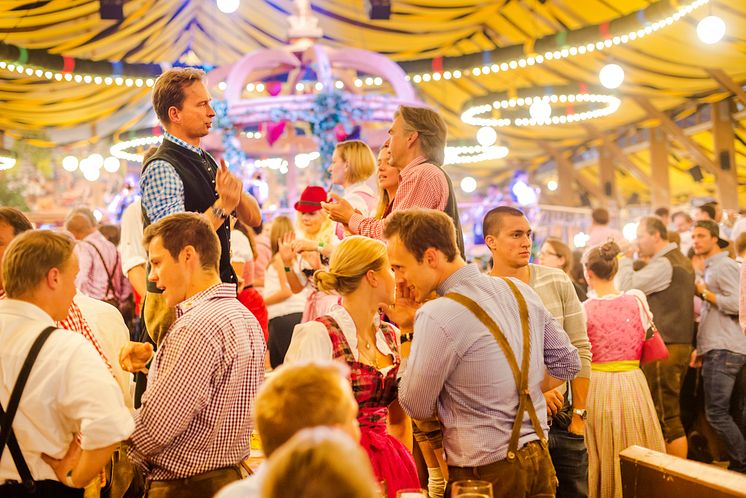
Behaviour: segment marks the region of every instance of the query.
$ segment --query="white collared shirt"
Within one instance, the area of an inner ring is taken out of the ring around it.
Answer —
[[[85,450],[100,449],[128,438],[134,428],[134,421],[123,400],[122,393],[99,355],[88,341],[81,335],[61,330],[52,333],[42,348],[29,376],[13,425],[16,436],[34,480],[57,479],[55,473],[41,458],[42,452],[59,459],[63,457],[76,433],[81,433],[81,447]],[[39,307],[24,301],[4,299],[0,305],[0,402],[6,407],[17,377],[32,344],[44,328],[55,325],[51,317]],[[0,482],[20,479],[7,446],[0,462]]]
[[[285,363],[313,360],[328,360],[333,358],[333,346],[325,325],[317,321],[310,321],[297,325],[294,329],[292,339],[285,358]],[[355,360],[359,361],[357,330],[353,319],[346,309],[340,305],[333,305],[328,315],[336,321],[346,339]],[[383,333],[380,328],[380,319],[377,314],[375,318],[376,336],[376,346],[382,354],[389,355],[393,358],[394,354],[387,343]],[[388,366],[380,371],[385,372]]]
[[[132,375],[121,368],[118,360],[121,349],[129,342],[129,331],[119,310],[113,306],[103,301],[97,300],[78,292],[73,300],[80,309],[83,316],[88,323],[94,336],[98,341],[112,368],[112,373],[120,388],[124,397],[125,405],[133,411],[133,396],[130,388]]]

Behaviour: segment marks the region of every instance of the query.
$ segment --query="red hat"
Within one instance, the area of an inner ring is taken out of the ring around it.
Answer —
[[[319,186],[307,186],[301,194],[300,200],[294,204],[296,210],[302,213],[307,213],[317,211],[321,209],[321,202],[326,202],[327,198],[327,194],[324,188]]]

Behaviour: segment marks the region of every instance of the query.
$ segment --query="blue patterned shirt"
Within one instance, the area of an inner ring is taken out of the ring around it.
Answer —
[[[165,160],[156,160],[151,163],[140,180],[140,185],[142,197],[142,204],[151,223],[155,223],[162,218],[171,214],[185,211],[183,182],[173,166]],[[203,156],[202,149],[194,146],[166,132],[163,138]]]
[[[399,401],[404,410],[414,419],[427,419],[437,413],[443,428],[443,442],[449,465],[467,467],[486,465],[505,458],[519,400],[514,378],[505,356],[494,337],[467,308],[447,298],[439,298],[426,303],[417,311],[410,357],[400,384]],[[536,293],[525,283],[512,279],[526,300],[529,312],[531,346],[528,379],[530,394],[545,435],[548,431],[545,399],[541,390],[545,369],[554,377],[571,381],[580,370],[580,361],[577,349],[570,344],[567,334],[546,309]],[[518,305],[512,292],[502,279],[481,274],[476,265],[470,264],[456,271],[437,287],[440,296],[450,292],[456,292],[471,298],[488,313],[500,327],[521,364],[523,341]],[[518,448],[538,438],[526,411],[521,427]]]

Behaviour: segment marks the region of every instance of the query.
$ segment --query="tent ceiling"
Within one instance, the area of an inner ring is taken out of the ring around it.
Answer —
[[[649,116],[630,98],[634,95],[645,95],[659,109],[684,111],[699,104],[716,101],[729,96],[705,69],[719,68],[737,82],[746,82],[746,2],[717,0],[650,36],[608,50],[485,76],[466,76],[457,80],[422,83],[416,86],[425,102],[442,112],[448,123],[450,138],[474,141],[475,128],[462,123],[459,116],[468,100],[487,94],[545,85],[597,84],[598,70],[611,60],[625,67],[626,78],[619,94],[623,104],[615,115],[593,121],[593,126],[602,132],[628,126],[650,125]],[[51,53],[92,60],[121,60],[131,63],[172,63],[191,50],[202,63],[216,65],[231,63],[256,48],[281,46],[286,43],[287,17],[292,9],[292,0],[243,0],[238,12],[227,16],[217,9],[213,0],[126,0],[124,21],[100,20],[98,0],[49,0],[45,1],[0,1],[0,41],[31,49],[45,49]],[[549,35],[611,21],[657,2],[642,0],[615,2],[604,0],[398,0],[393,3],[390,21],[369,21],[363,0],[312,0],[312,8],[325,34],[323,43],[338,47],[356,47],[381,52],[400,62],[477,53],[528,42]],[[142,120],[147,111],[148,89],[108,87],[42,80],[0,70],[0,128],[15,138],[38,137],[41,130],[62,129],[118,116],[121,131]],[[579,125],[499,129],[500,136],[511,149],[512,164],[537,164],[547,157],[536,141],[547,140],[564,149],[589,141],[588,129]],[[703,44],[696,39],[696,22],[712,11],[725,19],[728,27],[725,39],[712,47]],[[705,132],[696,139],[711,149],[712,136]],[[742,144],[738,144],[738,163],[746,169]],[[485,171],[484,165],[474,165],[471,170]],[[638,154],[634,160],[647,161],[645,154]]]

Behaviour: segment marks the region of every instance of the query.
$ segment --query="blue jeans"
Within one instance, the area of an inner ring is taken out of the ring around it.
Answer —
[[[559,483],[556,498],[588,498],[588,458],[587,449],[583,436],[578,436],[553,424],[549,432],[549,450]]]
[[[746,440],[730,412],[732,395],[736,379],[740,371],[746,364],[746,356],[726,350],[711,350],[704,355],[702,367],[702,372],[705,401],[705,412],[707,420],[718,434],[725,445],[730,461],[729,469],[746,473]],[[737,418],[744,420],[743,415]]]

